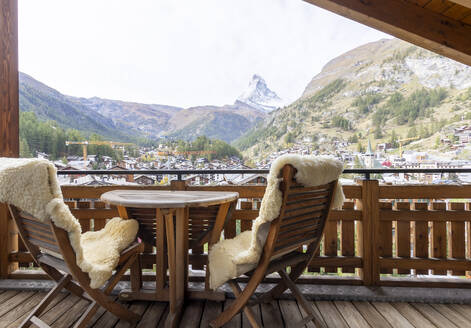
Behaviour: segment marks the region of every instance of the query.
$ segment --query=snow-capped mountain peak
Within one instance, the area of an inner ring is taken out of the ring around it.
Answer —
[[[240,95],[237,99],[237,101],[242,102],[250,106],[267,111],[271,111],[283,106],[283,102],[281,98],[273,91],[269,89],[265,81],[260,75],[254,74],[250,82],[248,87],[245,92]]]

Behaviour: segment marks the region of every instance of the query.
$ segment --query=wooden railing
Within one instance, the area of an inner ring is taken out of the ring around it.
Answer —
[[[397,186],[379,185],[377,180],[361,180],[355,185],[347,185],[343,187],[347,199],[342,210],[333,210],[325,228],[324,238],[317,256],[308,267],[308,272],[301,278],[304,283],[322,283],[363,285],[467,287],[471,285],[465,277],[471,270],[471,209],[468,201],[471,197],[471,185],[417,185]],[[63,193],[72,212],[79,220],[84,231],[101,229],[108,219],[119,215],[116,208],[107,206],[99,200],[101,193],[116,189],[174,189],[235,191],[239,193],[240,200],[231,222],[225,227],[224,238],[231,238],[242,231],[251,229],[252,221],[258,216],[258,210],[266,186],[185,186],[184,181],[172,181],[171,186],[119,186],[103,187],[63,186]],[[39,270],[24,270],[32,268],[31,257],[17,237],[15,228],[2,204],[0,208],[0,272],[2,278],[46,278]],[[192,249],[190,261],[194,269],[203,269],[206,256],[204,248]],[[143,254],[144,263],[150,268],[155,256],[151,254]],[[150,253],[154,250],[147,248]]]

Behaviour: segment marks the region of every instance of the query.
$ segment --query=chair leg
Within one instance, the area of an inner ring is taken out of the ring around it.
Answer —
[[[275,299],[278,299],[288,287],[284,280],[281,280],[277,285],[267,292],[262,295],[258,298],[259,301],[264,303],[268,303]],[[306,266],[306,264],[304,263],[300,263],[294,267],[292,267],[289,276],[291,281],[296,281],[298,278],[303,272]]]
[[[246,315],[250,323],[253,328],[259,328],[260,326],[257,321],[255,315],[252,310],[247,303],[244,307],[244,312]],[[239,285],[236,281],[232,280],[228,282],[234,293],[236,297],[240,297],[239,296],[242,292],[242,291]]]
[[[323,319],[317,315],[314,311],[312,307],[307,301],[304,296],[296,285],[291,279],[284,269],[279,271],[278,272],[285,283],[295,296],[298,302],[302,307],[308,315],[306,318],[301,321],[303,327],[307,322],[312,321],[317,327],[326,328]]]
[[[72,276],[66,273],[57,283],[57,284],[46,296],[34,309],[25,319],[19,327],[24,328],[29,327],[33,322],[30,320],[34,317],[38,318],[40,314],[41,314],[54,298],[71,280]]]
[[[233,288],[234,293],[236,296],[235,300],[228,309],[224,310],[218,317],[210,322],[210,327],[214,328],[223,326],[235,316],[239,312],[244,309],[245,312],[251,324],[255,327],[259,327],[252,312],[249,308],[246,312],[245,310],[246,306],[250,298],[255,291],[260,281],[252,283],[247,284],[246,288],[242,291],[238,285],[235,281],[228,281],[229,285]],[[252,318],[255,324],[254,326],[252,322]]]

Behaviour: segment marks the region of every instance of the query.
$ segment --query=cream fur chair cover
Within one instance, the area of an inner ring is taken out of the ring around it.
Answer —
[[[259,261],[270,226],[270,222],[278,217],[282,202],[282,194],[279,188],[280,181],[279,174],[284,165],[289,164],[293,165],[297,170],[295,177],[297,182],[309,187],[326,184],[337,179],[343,170],[343,164],[338,160],[328,157],[304,156],[289,154],[280,157],[273,162],[267,180],[267,187],[261,205],[259,215],[253,223],[252,230],[243,232],[232,239],[222,240],[213,246],[209,252],[210,288],[216,289],[227,281],[237,277],[255,268]],[[338,185],[333,200],[333,208],[341,208],[344,201],[342,186]]]
[[[67,231],[72,246],[76,255],[77,265],[85,272],[89,274],[91,288],[99,288],[112,276],[112,272],[118,264],[120,253],[135,240],[138,229],[138,223],[134,220],[124,220],[120,218],[114,218],[107,222],[106,226],[101,231],[81,233],[81,227],[77,219],[73,216],[68,207],[64,202],[61,190],[57,180],[56,170],[53,164],[47,160],[35,159],[24,159],[0,158],[0,202],[8,203],[13,205],[41,220],[47,222],[50,218],[55,225]]]

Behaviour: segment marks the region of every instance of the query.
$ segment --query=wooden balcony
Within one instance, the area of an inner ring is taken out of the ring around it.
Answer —
[[[333,211],[325,229],[324,239],[318,255],[312,262],[300,283],[313,284],[331,284],[377,286],[452,287],[469,288],[471,281],[465,277],[471,270],[471,210],[469,204],[471,197],[471,185],[416,185],[401,186],[379,185],[377,180],[361,180],[355,185],[343,186],[347,200],[341,210]],[[45,275],[34,267],[30,256],[17,236],[16,230],[6,211],[2,206],[0,217],[0,271],[2,279],[46,279]],[[103,192],[116,189],[137,188],[127,186],[98,187],[64,186],[63,193],[73,213],[79,220],[84,231],[102,229],[107,219],[118,216],[117,208],[107,206],[98,199]],[[237,191],[241,198],[231,221],[225,228],[224,237],[231,238],[242,231],[251,229],[252,221],[257,217],[261,199],[264,193],[265,186],[187,186],[175,180],[170,186],[156,186],[136,187],[146,189],[172,189]],[[191,249],[190,263],[193,270],[203,270],[206,256],[204,247]],[[151,270],[154,257],[151,246],[142,257],[144,265]],[[201,281],[201,276],[195,275],[189,278],[194,281]],[[271,282],[279,278],[275,276],[266,281]],[[147,280],[154,280],[150,273]]]

